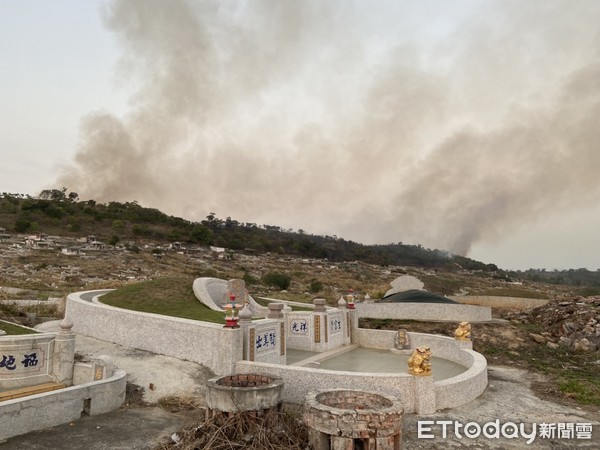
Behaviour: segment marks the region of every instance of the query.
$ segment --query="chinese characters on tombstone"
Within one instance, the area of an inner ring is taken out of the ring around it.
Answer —
[[[16,370],[19,365],[26,368],[34,367],[38,365],[37,353],[33,352],[34,353],[24,354],[22,358],[21,357],[17,358],[13,355],[9,354],[5,354],[1,355],[0,366],[0,370],[7,370],[12,371]]]

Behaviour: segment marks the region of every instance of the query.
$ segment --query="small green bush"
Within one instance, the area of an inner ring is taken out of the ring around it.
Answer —
[[[242,279],[243,279],[246,285],[253,285],[257,284],[258,280],[249,273],[247,272],[245,272]]]
[[[312,280],[309,289],[310,293],[317,293],[322,291],[323,289],[323,283],[317,280]]]
[[[262,278],[263,283],[273,287],[279,288],[281,290],[287,290],[291,283],[291,278],[290,276],[280,272],[270,272],[265,275]]]

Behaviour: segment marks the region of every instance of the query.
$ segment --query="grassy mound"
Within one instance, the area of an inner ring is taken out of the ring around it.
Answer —
[[[7,335],[20,335],[31,334],[35,334],[38,332],[28,328],[22,327],[16,324],[0,320],[0,330],[5,331]]]
[[[200,302],[194,295],[192,289],[193,277],[167,277],[130,285],[120,288],[101,297],[101,302],[108,305],[126,309],[188,319],[224,324],[224,313],[212,310]]]

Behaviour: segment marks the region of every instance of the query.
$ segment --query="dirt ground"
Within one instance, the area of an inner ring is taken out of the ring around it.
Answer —
[[[519,449],[526,448],[539,449],[600,448],[600,411],[592,411],[591,408],[573,407],[539,398],[531,388],[532,384],[539,380],[538,376],[522,369],[494,365],[488,367],[489,384],[484,394],[472,402],[457,408],[438,412],[428,417],[418,417],[414,415],[405,415],[403,443],[407,449],[420,448],[440,449],[452,448],[491,449]],[[593,431],[591,439],[548,439],[538,437],[529,445],[523,437],[508,439],[491,439],[481,435],[475,439],[469,439],[459,432],[462,438],[457,437],[453,431],[449,431],[446,440],[442,436],[442,427],[435,425],[427,425],[433,429],[425,434],[434,434],[434,439],[420,439],[418,435],[418,420],[443,421],[457,421],[464,425],[472,421],[482,425],[498,419],[501,426],[509,422],[526,424],[526,431],[530,433],[532,424],[548,424],[571,423],[578,424],[591,423]]]

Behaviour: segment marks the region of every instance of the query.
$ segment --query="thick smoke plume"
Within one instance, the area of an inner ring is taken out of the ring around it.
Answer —
[[[81,140],[74,165],[67,169],[59,182],[86,198],[140,202],[197,221],[211,212],[245,221],[301,228],[314,233],[334,234],[367,243],[414,242],[466,255],[474,242],[490,240],[533,220],[588,203],[596,204],[600,196],[597,169],[600,165],[600,33],[600,3],[596,1],[449,1],[458,12],[450,13],[446,2],[358,2],[202,1],[119,0],[103,12],[106,26],[114,33],[124,52],[117,72],[133,86],[129,112],[123,118],[107,113],[92,113],[81,121]]]

